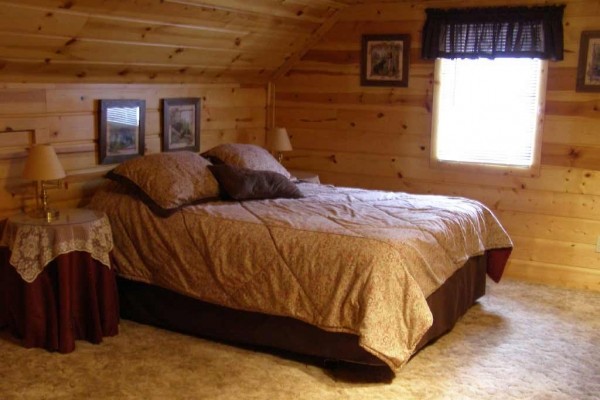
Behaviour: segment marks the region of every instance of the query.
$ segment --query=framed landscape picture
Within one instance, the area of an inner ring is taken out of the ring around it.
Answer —
[[[99,135],[99,160],[100,164],[109,164],[118,163],[144,154],[145,112],[145,100],[100,100]]]
[[[410,38],[410,35],[406,34],[388,34],[384,35],[363,35],[361,49],[361,86],[391,86],[408,87],[408,81]]]
[[[177,98],[173,99],[163,99],[163,151],[175,151],[186,150],[199,152],[200,148],[200,98]]]
[[[600,92],[600,31],[583,31],[581,35],[579,59],[578,66],[576,90],[582,92]]]

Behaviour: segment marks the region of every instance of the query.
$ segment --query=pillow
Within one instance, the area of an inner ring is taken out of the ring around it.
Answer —
[[[108,173],[106,177],[125,185],[130,189],[134,189],[142,200],[158,215],[167,216],[183,206],[203,200],[207,201],[217,199],[219,195],[219,189],[217,181],[207,168],[211,163],[196,153],[186,151],[159,153],[145,156],[125,161]]]
[[[209,159],[215,164],[223,163],[239,167],[256,170],[276,172],[284,176],[290,180],[292,177],[290,173],[266,150],[258,146],[249,144],[221,144],[201,154]]]
[[[302,193],[293,182],[283,175],[272,171],[263,171],[233,166],[226,164],[208,166],[209,170],[213,173],[222,189],[230,198],[237,200],[248,200],[282,198],[299,198],[304,197]]]

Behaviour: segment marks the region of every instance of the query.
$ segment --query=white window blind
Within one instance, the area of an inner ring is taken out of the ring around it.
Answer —
[[[534,154],[540,110],[540,96],[543,61],[538,59],[518,58],[498,58],[493,60],[485,59],[439,59],[438,71],[439,84],[435,108],[434,141],[435,157],[441,161],[523,167],[531,167],[534,161]]]

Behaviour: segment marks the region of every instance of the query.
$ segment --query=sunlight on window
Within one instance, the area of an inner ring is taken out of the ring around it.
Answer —
[[[499,58],[494,60],[482,59],[440,59],[439,72],[440,83],[438,97],[436,133],[436,156],[439,160],[471,163],[530,167],[534,160],[534,150],[540,103],[540,88],[542,61],[538,59],[513,58]]]

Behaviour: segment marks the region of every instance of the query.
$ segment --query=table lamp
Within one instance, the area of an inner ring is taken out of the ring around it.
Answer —
[[[53,147],[49,144],[39,144],[32,147],[27,158],[22,176],[25,179],[34,180],[39,183],[37,188],[41,187],[41,193],[40,197],[42,204],[38,206],[33,215],[35,218],[45,218],[48,222],[58,217],[58,212],[49,208],[47,190],[49,188],[59,188],[61,184],[60,180],[67,176],[57,156]]]
[[[276,153],[277,159],[279,163],[281,163],[283,156],[282,152],[287,151],[293,150],[286,128],[278,127],[273,129],[273,130],[269,136],[269,147],[272,151]]]

